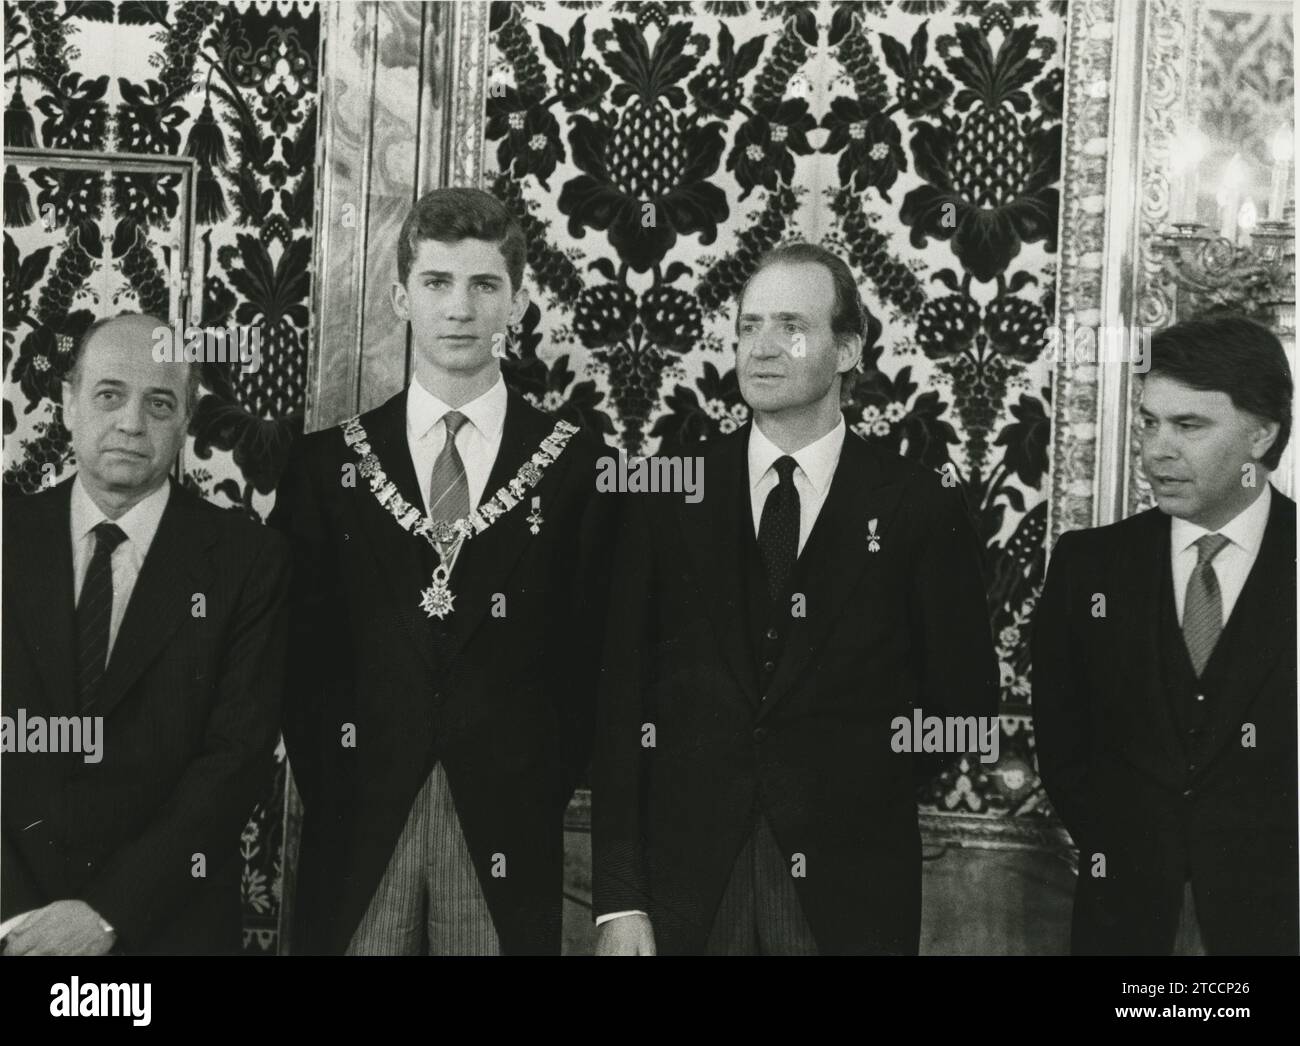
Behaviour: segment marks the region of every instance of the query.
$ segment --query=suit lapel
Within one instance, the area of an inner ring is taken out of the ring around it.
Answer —
[[[1269,517],[1255,562],[1204,672],[1206,676],[1222,680],[1222,687],[1208,726],[1208,751],[1215,752],[1230,739],[1240,739],[1241,725],[1246,720],[1248,707],[1263,690],[1268,677],[1280,665],[1284,654],[1294,656],[1296,629],[1295,583],[1295,505],[1273,490]],[[1234,658],[1229,666],[1219,663],[1226,657]]]
[[[84,714],[108,715],[192,612],[194,594],[211,592],[213,570],[208,550],[217,540],[216,532],[201,519],[191,496],[171,480],[171,495],[135,585],[111,653],[98,694],[84,709]]]
[[[530,540],[540,540],[532,534],[527,520],[533,499],[544,488],[554,489],[553,480],[573,460],[562,453],[548,468],[538,486],[527,492],[525,499],[463,545],[449,583],[455,596],[454,611],[439,628],[436,622],[433,633],[445,664],[460,653],[490,608],[493,594],[504,590],[512,569]],[[506,414],[500,446],[481,497],[484,502],[491,498],[539,448],[540,442],[554,429],[554,422],[546,415],[532,408],[512,389],[508,394]],[[542,509],[545,516],[545,500],[543,496]]]
[[[685,540],[702,586],[709,613],[715,627],[723,657],[752,705],[759,704],[757,680],[746,634],[747,610],[745,599],[746,548],[754,539],[747,456],[749,425],[717,443],[703,459],[708,494],[697,503],[679,502],[679,513]]]
[[[814,652],[820,647],[871,559],[878,555],[888,555],[902,546],[902,536],[892,532],[891,524],[898,508],[902,487],[900,483],[885,483],[879,462],[864,441],[848,431],[826,500],[796,565],[795,576],[798,589],[805,597],[805,617],[792,617],[789,637],[760,713],[765,715],[807,675],[807,666]],[[876,533],[880,538],[880,551],[872,552],[867,538],[869,520],[876,519]],[[870,593],[870,598],[890,598],[888,594]]]
[[[1182,779],[1185,757],[1173,711],[1175,702],[1183,697],[1175,691],[1173,670],[1162,662],[1166,655],[1165,622],[1170,622],[1180,644],[1171,560],[1171,518],[1156,508],[1146,513],[1146,530],[1140,538],[1117,552],[1115,595],[1108,594],[1108,611],[1115,616],[1115,635],[1134,645],[1135,661],[1116,658],[1112,669],[1122,676],[1117,692],[1133,694],[1133,730],[1123,733],[1123,738],[1132,743],[1133,757],[1160,772],[1171,785]],[[1176,653],[1185,657],[1185,651],[1178,647]]]
[[[384,587],[394,601],[403,629],[431,670],[436,670],[433,624],[420,607],[422,590],[430,584],[437,557],[424,538],[404,531],[375,497],[367,480],[358,478],[357,486],[349,492],[358,502],[356,509],[364,530],[366,543],[388,576],[389,584]],[[406,435],[406,409],[407,391],[403,390],[361,418],[371,448],[388,478],[411,505],[423,507],[423,497],[414,470]],[[355,465],[359,460],[349,448],[348,460]]]
[[[77,715],[74,670],[75,661],[74,578],[71,537],[70,504],[73,479],[67,479],[47,495],[39,495],[41,509],[31,515],[32,529],[26,532],[10,528],[6,519],[6,550],[16,557],[9,562],[17,575],[28,575],[22,583],[15,580],[18,625],[36,655],[34,660],[45,683],[48,702],[57,715]]]

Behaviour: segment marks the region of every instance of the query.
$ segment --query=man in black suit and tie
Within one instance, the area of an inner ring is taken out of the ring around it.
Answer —
[[[1035,725],[1041,778],[1080,851],[1072,937],[1073,951],[1088,954],[1293,954],[1297,952],[1297,845],[1295,504],[1268,483],[1290,437],[1293,386],[1283,348],[1269,330],[1242,317],[1220,316],[1179,323],[1152,336],[1140,410],[1142,463],[1158,507],[1109,526],[1064,534],[1057,543],[1035,619],[1033,646]]]
[[[393,307],[410,326],[414,350],[414,378],[404,391],[345,425],[305,436],[296,447],[271,520],[292,538],[296,551],[286,741],[305,811],[292,947],[295,952],[346,954],[479,954],[560,952],[564,810],[590,755],[599,644],[601,537],[595,482],[600,441],[548,416],[505,387],[500,367],[506,330],[526,309],[524,233],[505,206],[480,189],[434,189],[418,201],[401,229]]]
[[[599,954],[703,953],[716,954],[915,953],[919,949],[921,862],[912,753],[895,751],[891,723],[917,709],[934,716],[994,717],[997,676],[976,539],[958,492],[915,463],[877,451],[846,429],[840,409],[840,384],[861,358],[863,313],[855,282],[843,260],[819,247],[796,243],[776,249],[762,260],[739,300],[737,373],[755,422],[709,447],[703,458],[704,498],[696,505],[674,496],[630,496],[625,506],[600,703],[593,785],[594,892]]]
[[[4,503],[3,707],[10,738],[3,759],[3,918],[28,913],[4,941],[7,955],[134,953],[235,953],[241,948],[239,833],[268,780],[277,732],[287,623],[288,555],[284,540],[236,513],[220,510],[185,490],[169,477],[184,440],[198,385],[196,365],[156,360],[153,349],[171,334],[163,320],[129,314],[94,324],[82,339],[62,399],[79,471],[52,489]],[[80,740],[81,751],[70,751],[54,738]],[[86,738],[98,738],[97,751],[86,751]]]

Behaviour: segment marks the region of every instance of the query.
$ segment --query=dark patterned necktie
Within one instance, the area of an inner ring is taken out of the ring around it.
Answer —
[[[774,464],[779,480],[766,499],[760,520],[758,541],[766,573],[770,598],[775,601],[783,595],[789,582],[797,558],[800,521],[800,498],[793,482],[793,473],[798,464],[791,456],[782,456]]]
[[[429,517],[434,520],[453,521],[467,516],[470,511],[469,496],[465,468],[456,447],[455,438],[458,431],[468,419],[457,411],[448,411],[442,419],[446,429],[446,441],[434,464],[429,489]]]
[[[1198,560],[1189,579],[1185,596],[1182,629],[1189,654],[1197,676],[1201,675],[1212,654],[1223,627],[1221,594],[1212,563],[1216,555],[1229,544],[1229,539],[1220,534],[1207,534],[1196,541]]]
[[[77,690],[78,708],[84,708],[90,703],[105,672],[109,644],[110,626],[114,598],[111,559],[113,550],[126,539],[125,533],[114,523],[102,522],[94,527],[95,545],[76,609],[75,620],[77,647]]]

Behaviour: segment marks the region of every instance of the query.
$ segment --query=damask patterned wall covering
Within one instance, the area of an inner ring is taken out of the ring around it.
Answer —
[[[1294,52],[1294,5],[1269,3],[1250,9],[1209,1],[1202,12],[1197,125],[1206,138],[1207,153],[1200,166],[1211,175],[1200,180],[1197,218],[1218,225],[1215,192],[1218,174],[1234,154],[1239,154],[1245,169],[1243,195],[1256,204],[1261,218],[1267,217],[1271,173],[1274,166],[1273,139],[1278,130],[1290,127],[1295,121]]]
[[[170,3],[125,1],[5,4],[5,146],[187,157],[197,160],[195,255],[201,263],[201,318],[204,326],[260,328],[261,366],[248,372],[237,364],[203,364],[203,389],[184,458],[184,482],[219,505],[264,519],[294,431],[301,431],[305,387],[316,137],[319,13],[316,3]],[[6,164],[4,215],[4,495],[21,496],[76,467],[57,409],[72,342],[95,317],[134,309],[166,315],[179,288],[170,284],[170,230],[178,220],[178,177],[88,173],[38,167],[26,174]],[[250,952],[275,953],[285,764],[281,757],[274,788],[243,832],[245,945]]]
[[[492,83],[484,127],[489,186],[513,205],[528,225],[533,299],[507,378],[546,409],[570,411],[629,451],[674,453],[746,421],[734,373],[733,298],[761,252],[788,236],[827,241],[850,257],[872,316],[869,347],[846,418],[863,437],[959,475],[986,546],[991,618],[1003,666],[1004,756],[995,768],[960,763],[923,790],[926,808],[997,820],[1047,812],[1033,768],[1026,623],[1042,573],[1048,433],[1047,366],[1037,350],[1052,315],[1061,145],[1063,3],[900,0],[890,3],[492,3]],[[205,390],[185,459],[185,480],[220,505],[265,518],[291,437],[301,426],[306,370],[320,11],[315,4],[124,2],[6,4],[5,145],[194,157],[203,323],[262,326],[265,360],[256,374],[205,364]],[[5,168],[5,496],[32,492],[48,462],[56,477],[74,466],[55,409],[69,342],[97,315],[172,304],[164,230],[175,220],[178,198],[166,182]],[[279,901],[284,772],[244,834],[246,943],[250,951],[274,952]]]
[[[486,156],[490,185],[526,222],[533,296],[510,378],[545,409],[574,411],[631,453],[678,453],[746,421],[734,370],[734,298],[761,253],[787,237],[823,241],[850,259],[871,315],[867,351],[845,418],[854,431],[882,447],[958,474],[985,547],[990,614],[1004,678],[1002,757],[995,768],[961,762],[924,789],[923,807],[996,819],[1049,812],[1033,767],[1027,626],[1044,567],[1049,366],[1039,355],[1053,314],[1061,161],[1064,3],[898,0],[887,3],[493,3]]]

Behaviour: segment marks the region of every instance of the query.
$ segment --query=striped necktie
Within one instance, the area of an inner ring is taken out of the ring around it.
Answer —
[[[95,545],[76,608],[75,621],[77,647],[77,690],[78,708],[85,708],[93,699],[106,668],[114,597],[111,560],[114,549],[126,539],[126,535],[115,523],[102,522],[93,528]]]
[[[434,520],[453,521],[467,516],[470,511],[470,502],[465,468],[455,444],[456,434],[468,419],[458,411],[448,411],[442,418],[446,431],[446,441],[433,466],[429,488],[429,517]]]
[[[1223,627],[1221,594],[1212,563],[1216,555],[1229,544],[1229,539],[1220,534],[1206,534],[1196,541],[1198,560],[1189,579],[1185,594],[1182,628],[1186,644],[1196,675],[1200,677],[1213,652]]]

